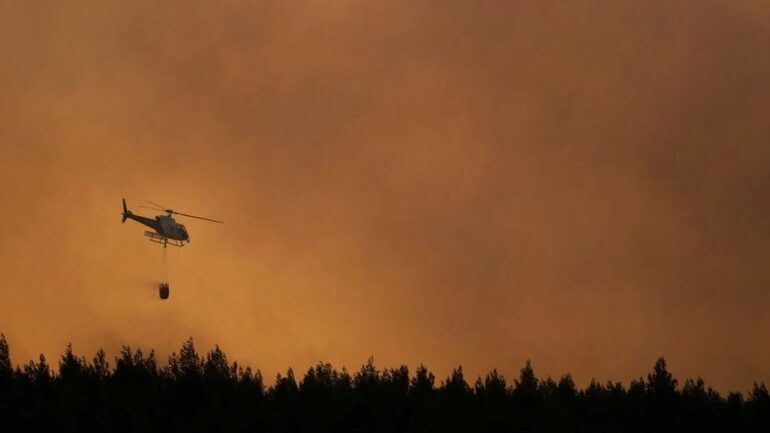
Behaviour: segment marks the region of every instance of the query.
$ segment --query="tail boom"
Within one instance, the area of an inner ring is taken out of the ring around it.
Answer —
[[[131,219],[151,228],[157,232],[161,234],[162,229],[158,221],[155,219],[133,214],[127,207],[125,200],[123,198],[123,205],[122,222],[124,223],[127,219]]]

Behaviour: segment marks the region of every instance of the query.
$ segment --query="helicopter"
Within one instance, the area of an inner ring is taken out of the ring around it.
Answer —
[[[126,219],[132,219],[155,230],[153,231],[145,231],[145,235],[150,241],[163,244],[164,249],[168,245],[183,247],[186,241],[189,245],[190,239],[188,232],[183,224],[177,222],[171,215],[179,215],[208,221],[223,224],[223,221],[177,212],[171,209],[167,209],[160,205],[151,201],[147,201],[156,207],[140,206],[139,207],[157,210],[167,213],[167,215],[159,215],[154,218],[155,219],[135,214],[128,210],[125,199],[122,199],[123,205],[122,222],[125,223]]]

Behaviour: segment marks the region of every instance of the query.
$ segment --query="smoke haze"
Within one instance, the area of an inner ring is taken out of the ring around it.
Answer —
[[[301,372],[319,360],[356,369],[372,354],[379,366],[427,364],[441,378],[460,363],[471,379],[496,367],[510,377],[530,358],[539,376],[571,372],[580,384],[593,378],[628,381],[645,373],[661,354],[678,377],[699,376],[719,389],[747,390],[753,380],[770,381],[770,169],[770,55],[770,6],[764,1],[415,1],[347,1],[173,1],[3,2],[0,6],[0,228],[0,330],[8,337],[15,363],[23,364],[40,352],[57,357],[70,340],[76,352],[90,357],[100,346],[113,355],[122,344],[154,348],[164,357],[192,335],[201,350],[218,343],[231,359],[262,369],[268,380],[290,365]],[[222,226],[180,217],[192,237],[188,247],[168,251],[172,297],[164,303],[156,298],[162,248],[141,236],[144,228],[131,221],[119,224],[122,196],[135,213],[153,216],[155,211],[136,207],[149,199],[180,211],[225,220]]]

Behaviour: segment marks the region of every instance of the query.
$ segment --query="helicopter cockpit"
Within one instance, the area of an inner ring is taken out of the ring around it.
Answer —
[[[181,235],[182,239],[187,240],[189,240],[189,236],[184,225],[180,224],[178,224],[178,229]]]

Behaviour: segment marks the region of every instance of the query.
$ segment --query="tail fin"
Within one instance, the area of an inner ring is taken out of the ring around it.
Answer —
[[[124,223],[130,213],[127,208],[125,199],[122,200],[123,206],[122,223]]]

